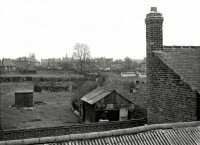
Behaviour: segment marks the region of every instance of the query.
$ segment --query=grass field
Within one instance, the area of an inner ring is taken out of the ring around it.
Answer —
[[[70,125],[74,124],[78,122],[78,119],[72,111],[71,106],[71,98],[73,94],[74,93],[64,92],[50,92],[34,93],[34,102],[35,102],[40,105],[36,105],[31,109],[21,108],[17,108],[13,107],[15,100],[14,92],[16,91],[28,89],[33,89],[33,83],[31,82],[18,82],[12,83],[14,82],[10,83],[2,83],[0,84],[1,90],[1,119],[2,127],[4,130],[9,129],[23,129],[27,128],[46,127],[53,126]]]

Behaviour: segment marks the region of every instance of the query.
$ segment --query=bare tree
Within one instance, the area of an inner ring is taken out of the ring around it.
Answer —
[[[86,45],[88,44],[84,44],[76,43],[74,47],[74,50],[72,58],[77,61],[80,66],[80,70],[83,71],[84,65],[84,64],[86,61],[86,60],[90,58],[90,51],[88,46]]]

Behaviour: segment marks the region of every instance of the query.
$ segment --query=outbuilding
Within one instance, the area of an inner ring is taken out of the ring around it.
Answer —
[[[128,99],[118,93],[114,90],[105,90],[104,88],[98,87],[81,98],[82,102],[82,118],[84,122],[88,123],[92,122],[111,121],[119,121],[128,120],[130,117],[131,112],[133,112],[135,107],[134,103],[133,103]]]
[[[25,90],[21,91],[16,91],[15,94],[15,106],[20,107],[33,107],[33,103],[34,105],[33,100],[33,90]]]

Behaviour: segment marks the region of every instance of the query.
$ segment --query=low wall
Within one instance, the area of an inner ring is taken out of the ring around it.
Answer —
[[[84,81],[89,80],[93,81],[96,79],[90,78],[84,78],[86,77],[78,78],[71,78],[55,77],[47,77],[31,76],[1,76],[0,78],[0,82],[16,82],[31,81],[45,82],[52,81],[56,82],[65,81]]]
[[[13,140],[20,139],[35,138],[42,137],[55,136],[73,134],[82,133],[95,132],[111,130],[118,129],[135,127],[144,125],[146,123],[146,119],[141,118],[143,119],[138,119],[126,121],[109,122],[103,123],[102,123],[82,124],[70,126],[69,127],[63,126],[56,127],[38,128],[31,129],[17,130],[11,130],[3,131],[3,133],[1,137],[1,140]]]
[[[47,91],[56,92],[64,91],[69,92],[70,90],[69,91],[69,86],[40,86],[34,85],[34,92],[41,92],[43,90]]]

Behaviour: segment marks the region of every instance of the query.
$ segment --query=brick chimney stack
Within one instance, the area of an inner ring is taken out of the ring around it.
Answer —
[[[151,116],[154,115],[153,111],[154,109],[152,104],[153,104],[157,102],[154,102],[152,98],[154,98],[155,94],[154,93],[155,86],[153,85],[156,83],[155,80],[155,73],[153,69],[156,68],[155,63],[156,62],[155,57],[152,56],[155,55],[151,52],[157,50],[162,50],[163,48],[163,36],[162,29],[163,19],[162,14],[158,12],[156,7],[151,7],[151,11],[146,15],[145,24],[146,22],[146,49],[147,67],[147,85],[148,99],[149,97],[147,108],[147,122],[150,123],[152,122]]]
[[[150,13],[147,14],[146,17],[145,21],[146,25],[146,40],[147,52],[155,50],[162,50],[163,44],[163,37],[162,28],[163,18],[161,13],[157,12],[157,8],[155,7],[151,7],[151,9]]]

